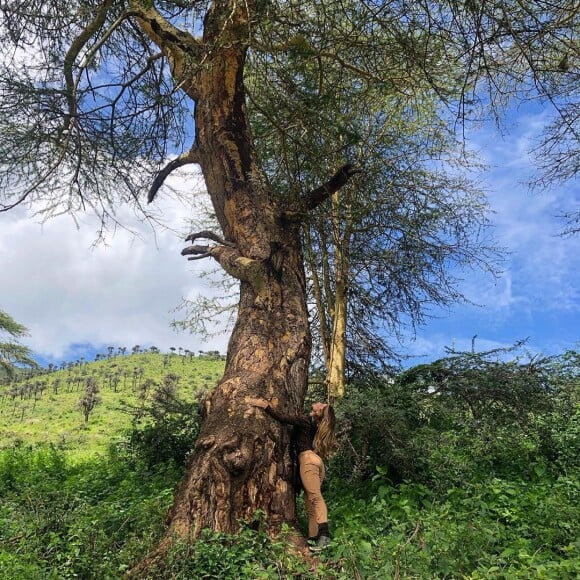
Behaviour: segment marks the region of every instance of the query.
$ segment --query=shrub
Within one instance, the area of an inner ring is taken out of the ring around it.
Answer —
[[[487,353],[461,353],[431,364],[414,367],[394,379],[379,378],[374,375],[362,375],[351,383],[347,395],[338,407],[341,449],[331,467],[340,478],[363,481],[372,477],[377,466],[384,469],[393,483],[412,481],[426,484],[439,491],[492,477],[524,476],[530,479],[535,464],[547,465],[555,475],[580,468],[580,414],[578,402],[580,368],[575,353],[523,363],[518,358],[506,362],[497,359],[506,349]]]
[[[112,455],[74,463],[63,452],[53,448],[19,448],[0,451],[0,577],[11,578],[119,578],[133,560],[141,558],[158,539],[163,530],[163,517],[172,500],[172,491],[182,472],[167,464],[152,470],[126,456]]]
[[[167,375],[164,384],[154,392],[150,403],[139,408],[135,415],[132,428],[127,437],[127,443],[130,453],[137,455],[150,466],[157,465],[172,461],[179,465],[185,465],[187,454],[193,449],[199,430],[200,421],[199,404],[179,398],[176,393],[175,384],[172,380],[173,375]]]

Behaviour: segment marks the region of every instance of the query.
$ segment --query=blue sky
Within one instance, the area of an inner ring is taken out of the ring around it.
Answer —
[[[577,183],[557,184],[549,191],[530,192],[527,183],[536,172],[530,154],[547,119],[547,114],[536,107],[512,112],[509,129],[502,132],[489,125],[473,135],[471,142],[489,168],[481,177],[492,211],[493,234],[498,245],[507,249],[502,274],[496,279],[479,274],[465,273],[462,289],[467,297],[478,305],[457,305],[448,313],[441,313],[416,334],[415,349],[429,359],[443,355],[445,345],[468,351],[471,347],[471,338],[477,334],[476,347],[481,350],[509,345],[518,340],[528,338],[527,348],[534,353],[554,354],[580,345],[580,237],[563,237],[559,235],[565,227],[559,215],[566,209],[580,211],[580,193]]]
[[[43,363],[94,357],[95,352],[106,352],[106,346],[156,346],[166,351],[171,346],[195,350],[226,350],[228,335],[219,335],[207,340],[171,330],[170,324],[182,299],[216,292],[200,274],[207,264],[187,261],[179,255],[191,216],[198,213],[204,189],[198,175],[181,173],[173,178],[172,186],[200,193],[190,203],[179,202],[160,197],[155,209],[168,226],[153,232],[150,226],[140,221],[127,209],[120,210],[120,220],[131,225],[132,232],[121,229],[111,233],[104,244],[93,246],[99,225],[91,216],[82,217],[79,226],[66,214],[43,223],[28,209],[21,208],[0,216],[0,307],[29,328],[32,333],[24,342],[34,350]],[[546,122],[546,114],[533,108],[511,113],[509,131],[503,136],[489,124],[470,137],[470,145],[478,150],[490,169],[479,177],[492,207],[493,232],[498,244],[508,250],[502,273],[497,279],[468,271],[462,273],[462,291],[474,304],[458,304],[448,311],[433,311],[434,316],[405,346],[403,351],[414,356],[408,364],[423,362],[442,357],[446,346],[469,350],[472,337],[477,334],[476,347],[481,350],[510,345],[516,340],[529,337],[529,350],[549,354],[580,346],[580,236],[563,238],[558,235],[564,224],[556,217],[565,208],[579,210],[580,196],[577,183],[569,183],[544,192],[530,193],[525,183],[535,172],[528,152]]]

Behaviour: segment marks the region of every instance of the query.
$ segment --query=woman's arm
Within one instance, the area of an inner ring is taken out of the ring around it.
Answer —
[[[247,398],[246,402],[253,406],[255,406],[264,409],[268,414],[281,423],[294,425],[302,427],[310,427],[310,418],[304,415],[290,415],[280,412],[274,408],[264,399],[259,399]]]

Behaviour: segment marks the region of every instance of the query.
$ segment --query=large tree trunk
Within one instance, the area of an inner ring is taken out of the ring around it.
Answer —
[[[189,240],[210,239],[211,245],[192,245],[182,252],[195,258],[213,257],[227,273],[241,281],[238,317],[229,344],[224,376],[206,401],[200,435],[169,515],[168,537],[196,537],[203,528],[234,532],[240,519],[250,519],[257,509],[265,511],[269,527],[275,531],[283,522],[295,522],[295,497],[291,482],[291,466],[288,452],[289,432],[262,411],[246,404],[246,397],[265,397],[285,412],[299,412],[306,392],[311,343],[306,302],[306,287],[300,232],[302,218],[344,184],[353,171],[346,165],[325,184],[306,195],[297,206],[286,207],[272,191],[255,155],[245,104],[243,77],[249,30],[248,23],[252,2],[215,1],[205,17],[203,39],[199,40],[171,26],[154,9],[134,0],[133,6],[140,11],[139,25],[168,57],[177,83],[196,102],[195,117],[196,141],[192,151],[182,159],[199,162],[223,236],[205,231],[190,235]]]
[[[224,376],[205,404],[205,415],[199,439],[189,464],[187,476],[179,490],[171,514],[170,532],[197,534],[202,527],[228,531],[236,530],[239,518],[247,519],[259,508],[268,515],[268,524],[273,527],[295,519],[294,493],[290,483],[291,466],[288,461],[288,434],[261,410],[246,405],[245,397],[264,397],[290,412],[298,412],[305,396],[310,349],[310,339],[305,293],[305,278],[298,225],[285,222],[256,163],[244,108],[241,81],[243,54],[234,54],[225,61],[213,64],[202,76],[202,91],[208,90],[212,106],[198,105],[196,117],[199,153],[207,187],[225,235],[225,244],[211,248],[211,253],[229,273],[240,279],[240,297],[237,321],[229,343]]]
[[[226,271],[240,280],[240,297],[237,321],[229,343],[225,374],[207,401],[201,432],[170,514],[169,534],[197,535],[203,527],[232,532],[236,529],[240,518],[249,519],[258,508],[267,513],[269,527],[278,527],[281,523],[295,520],[295,497],[290,481],[291,469],[288,452],[288,432],[259,409],[248,406],[245,397],[265,397],[288,412],[299,412],[305,395],[310,351],[310,339],[305,292],[305,278],[301,248],[299,222],[285,220],[257,162],[246,114],[243,81],[245,46],[238,39],[228,43],[221,15],[213,12],[206,19],[205,43],[211,43],[214,30],[220,30],[220,46],[211,51],[196,80],[196,151],[216,214],[224,235],[223,243],[209,247],[193,246],[189,253],[198,254],[205,251],[219,262]],[[239,24],[244,24],[244,13],[236,14]],[[191,239],[208,236],[205,232]]]
[[[263,289],[270,295],[264,303],[248,283],[242,283],[239,317],[229,345],[225,374],[218,386],[206,402],[206,415],[196,447],[188,466],[187,475],[179,489],[171,513],[170,533],[197,535],[202,527],[234,532],[240,518],[248,519],[259,508],[267,514],[269,527],[277,528],[282,522],[295,520],[294,494],[290,482],[291,469],[287,452],[288,437],[279,426],[260,410],[249,408],[243,399],[249,395],[266,397],[286,409],[297,412],[304,397],[310,344],[301,296],[295,291],[301,280],[300,260],[295,257],[294,264],[286,266],[287,273],[278,280],[270,279]]]
[[[291,469],[287,453],[288,438],[281,428],[261,411],[249,408],[243,399],[249,395],[266,397],[287,410],[297,411],[304,396],[310,344],[303,301],[298,288],[302,280],[299,255],[294,255],[292,262],[284,267],[285,272],[278,280],[273,275],[262,289],[268,295],[264,301],[248,283],[242,283],[238,320],[229,345],[225,374],[216,389],[206,401],[206,414],[195,450],[189,463],[187,475],[179,489],[171,514],[170,533],[197,535],[202,527],[234,532],[240,518],[248,519],[259,508],[268,514],[268,525],[276,527],[295,518],[294,495],[290,482]]]

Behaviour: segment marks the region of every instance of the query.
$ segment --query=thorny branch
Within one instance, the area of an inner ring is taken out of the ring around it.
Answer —
[[[221,245],[232,247],[236,247],[234,243],[226,241],[217,234],[208,230],[206,230],[199,232],[190,234],[184,241],[194,241],[198,239],[207,239],[215,242]]]
[[[63,71],[67,90],[66,94],[69,110],[64,120],[63,131],[69,130],[71,119],[75,118],[77,114],[76,95],[77,84],[73,77],[73,72],[74,64],[79,54],[93,35],[101,28],[106,18],[108,11],[113,4],[113,0],[105,0],[99,9],[95,17],[82,31],[73,41],[65,57]]]
[[[261,288],[264,277],[266,274],[266,266],[262,261],[245,257],[239,252],[234,243],[225,240],[213,232],[207,230],[191,234],[186,239],[186,241],[194,241],[200,239],[206,239],[214,242],[218,245],[198,245],[194,244],[183,249],[181,254],[185,256],[190,256],[187,260],[196,260],[210,257],[214,258],[227,273],[237,279],[249,282],[254,286],[257,292]]]
[[[175,170],[185,165],[196,163],[198,162],[197,151],[194,146],[191,150],[179,156],[167,164],[156,176],[149,190],[146,202],[151,203],[159,190],[169,175]]]
[[[352,176],[363,171],[352,168],[354,167],[349,163],[344,165],[325,183],[307,194],[304,200],[305,210],[310,211],[316,208],[329,198],[334,193],[344,186]]]

